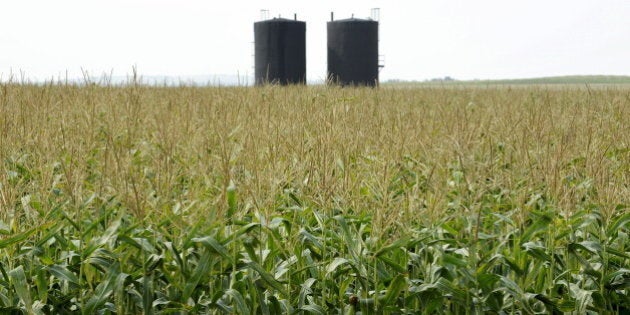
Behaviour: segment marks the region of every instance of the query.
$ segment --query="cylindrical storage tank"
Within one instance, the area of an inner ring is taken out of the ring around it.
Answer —
[[[304,84],[306,80],[306,22],[280,18],[276,18],[254,23],[255,45],[255,84],[260,85],[269,83],[286,85],[289,84]]]
[[[352,18],[341,20],[331,21],[327,23],[328,66],[328,82],[333,84],[346,85],[359,85],[374,86],[378,84],[378,75],[379,71],[378,58],[378,29],[379,25],[378,21]]]

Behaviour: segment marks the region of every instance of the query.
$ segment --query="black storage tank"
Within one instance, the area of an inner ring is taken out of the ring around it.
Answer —
[[[286,85],[289,84],[304,84],[306,80],[306,23],[302,21],[293,20],[281,18],[276,18],[254,23],[255,45],[255,84],[260,85],[269,83]]]
[[[343,85],[357,85],[376,86],[378,83],[379,65],[378,56],[378,33],[379,22],[371,20],[351,18],[347,19],[331,21],[327,23],[328,68],[328,77],[329,83]]]

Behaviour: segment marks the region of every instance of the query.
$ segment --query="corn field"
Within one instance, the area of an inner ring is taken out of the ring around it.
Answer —
[[[125,86],[50,84],[37,85],[0,83],[0,312],[4,314],[604,314],[630,313],[630,90],[626,87],[439,87],[409,88],[386,86],[377,89],[322,87],[151,87],[133,83]]]

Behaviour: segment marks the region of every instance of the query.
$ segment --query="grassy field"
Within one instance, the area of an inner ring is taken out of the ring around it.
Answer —
[[[630,310],[630,88],[597,88],[378,88],[274,87],[246,88],[109,86],[21,85],[0,84],[0,313],[166,314],[205,313],[250,314],[441,314],[624,313]]]
[[[564,88],[572,86],[586,88],[608,88],[615,85],[619,87],[630,88],[630,76],[594,75],[576,75],[574,76],[561,76],[533,78],[515,79],[489,80],[445,80],[423,81],[392,81],[383,83],[387,86],[426,87],[435,86],[453,86],[468,87],[503,86],[522,87],[545,85],[548,88],[552,86],[559,86]]]

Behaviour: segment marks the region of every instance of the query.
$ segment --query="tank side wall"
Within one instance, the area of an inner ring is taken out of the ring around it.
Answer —
[[[329,22],[327,26],[328,40],[328,74],[330,79],[334,82],[343,85],[368,85],[372,86],[378,84],[378,22],[355,21],[344,21],[342,22]]]
[[[284,84],[305,83],[306,75],[306,66],[305,35],[306,23],[300,22],[263,21],[254,23],[255,43],[255,81],[257,85],[269,83],[280,84]]]
[[[284,51],[284,77],[287,83],[297,84],[306,82],[306,23],[287,23],[287,26],[284,37],[285,41],[282,46]]]

